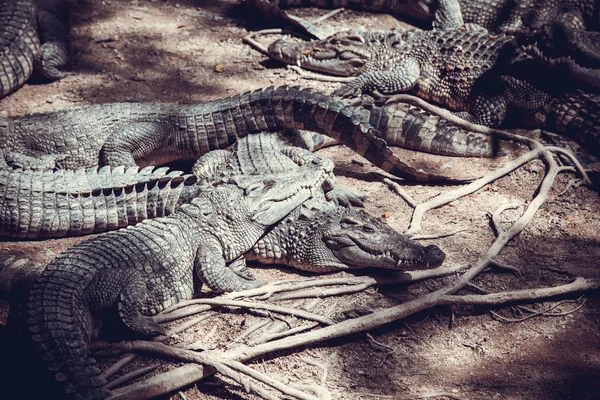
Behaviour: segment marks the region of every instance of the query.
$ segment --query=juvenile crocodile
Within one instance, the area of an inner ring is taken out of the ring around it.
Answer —
[[[88,355],[88,345],[94,329],[94,317],[116,308],[123,324],[138,335],[155,336],[165,332],[153,319],[152,315],[194,294],[194,274],[216,291],[234,291],[259,286],[256,281],[245,279],[234,271],[243,264],[242,255],[252,247],[271,225],[275,224],[310,197],[314,189],[319,187],[331,171],[332,163],[310,166],[294,173],[266,176],[240,176],[206,189],[197,197],[170,216],[144,221],[135,226],[94,237],[60,253],[41,273],[32,285],[26,308],[29,330],[49,369],[53,371],[57,380],[64,383],[67,393],[76,393],[79,399],[103,399],[111,393],[101,387],[105,382],[94,362]]]
[[[55,157],[56,166],[69,169],[77,169],[97,166],[101,164],[115,166],[158,165],[177,160],[194,160],[211,150],[227,147],[240,137],[264,131],[280,131],[286,129],[305,129],[324,134],[348,146],[380,168],[397,176],[419,180],[455,181],[454,179],[417,170],[405,164],[396,156],[373,128],[354,115],[359,109],[347,107],[346,103],[309,89],[294,87],[261,89],[203,104],[185,105],[142,103],[118,103],[83,107],[10,119],[0,119],[0,142],[6,158],[19,160],[17,165],[37,167],[39,155]]]
[[[22,86],[31,75],[34,70],[50,79],[59,79],[65,76],[64,72],[60,70],[67,62],[69,47],[68,35],[69,31],[68,20],[68,10],[63,0],[0,0],[0,66],[0,99]]]
[[[269,48],[271,56],[284,62],[321,72],[358,77],[335,91],[335,95],[348,96],[357,95],[364,91],[376,90],[388,94],[408,91],[456,111],[462,111],[461,116],[473,122],[489,126],[499,126],[506,120],[514,124],[529,127],[540,127],[566,134],[580,143],[593,154],[600,154],[600,96],[572,89],[569,82],[551,80],[552,73],[538,68],[534,61],[516,46],[512,37],[505,35],[490,35],[485,29],[471,26],[449,31],[406,31],[368,32],[357,30],[334,35],[326,40],[297,43],[275,41]]]
[[[47,171],[0,168],[0,236],[34,239],[65,237],[108,231],[135,224],[145,219],[168,215],[197,195],[200,189],[197,179],[191,175],[185,175],[177,171],[167,172],[169,168],[104,167],[73,171],[63,170]]]

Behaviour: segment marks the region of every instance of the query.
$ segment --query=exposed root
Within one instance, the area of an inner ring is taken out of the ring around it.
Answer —
[[[549,307],[542,311],[537,311],[524,307],[518,307],[531,313],[521,318],[507,318],[502,316],[495,312],[490,310],[490,314],[497,320],[502,322],[511,323],[522,322],[529,319],[539,316],[552,317],[569,315],[577,311],[582,308],[585,303],[585,298],[574,308],[570,310],[563,312],[549,312],[564,304],[571,303],[576,303],[582,298],[575,300],[567,300],[561,301],[554,305]]]
[[[154,371],[158,366],[158,364],[154,364],[149,366],[138,369],[128,373],[114,380],[107,383],[104,387],[107,389],[112,389],[120,386],[128,382],[138,378],[145,375],[150,372]]]
[[[332,17],[345,11],[345,9],[343,8],[339,8],[331,11],[325,14],[320,17],[316,18],[311,21],[312,24],[318,24]]]
[[[498,267],[516,272],[515,268],[495,261],[506,244],[524,230],[547,199],[558,174],[566,172],[578,172],[584,181],[589,181],[575,158],[565,150],[550,146],[543,146],[535,140],[501,131],[485,129],[504,139],[514,140],[529,147],[529,151],[482,177],[466,185],[437,196],[419,204],[401,188],[397,191],[414,210],[408,233],[415,235],[421,231],[421,221],[427,211],[450,203],[462,197],[473,193],[531,161],[541,159],[546,166],[545,175],[531,200],[525,205],[510,204],[501,206],[489,215],[496,235],[494,242],[479,258],[476,263],[468,268],[457,266],[421,271],[409,271],[386,276],[295,280],[283,282],[275,282],[256,289],[223,295],[213,299],[199,299],[182,302],[158,316],[157,321],[169,321],[221,307],[233,307],[249,312],[257,312],[268,318],[268,323],[258,323],[239,336],[235,342],[244,341],[252,345],[237,343],[224,350],[212,350],[201,353],[160,343],[144,341],[127,342],[101,350],[98,355],[112,355],[131,352],[193,363],[153,377],[146,382],[115,390],[115,395],[110,399],[123,398],[147,399],[150,392],[154,397],[168,378],[168,390],[175,390],[216,372],[225,376],[264,398],[275,398],[261,386],[265,384],[289,397],[303,399],[328,399],[331,395],[324,389],[300,391],[290,385],[286,385],[241,363],[259,357],[272,356],[274,352],[292,350],[357,333],[363,333],[439,305],[475,304],[496,306],[544,301],[587,291],[600,289],[600,281],[580,277],[567,284],[554,287],[533,288],[495,293],[489,293],[471,281],[488,267]],[[297,305],[290,307],[274,305],[267,302],[295,299],[318,298],[345,295],[366,290],[374,285],[383,283],[414,282],[423,279],[459,274],[444,285],[431,292],[401,304],[337,323],[330,318],[310,311],[317,304],[316,300],[304,309]],[[509,322],[517,322],[539,315],[563,315],[577,311],[582,305],[565,312],[551,312],[564,301],[542,311],[522,309],[530,314],[523,318],[512,320],[493,314]],[[519,217],[507,226],[508,222],[500,222],[500,216],[507,209],[521,209]],[[427,398],[444,397],[459,399],[455,394],[435,393],[411,398]],[[574,167],[566,167],[559,164],[556,155],[571,157]],[[256,338],[247,341],[250,336],[266,329],[271,325],[272,329]],[[472,289],[476,294],[456,295],[464,288]],[[460,125],[476,131],[464,120]],[[390,349],[379,365],[392,353]],[[282,323],[271,323],[278,317]],[[255,301],[240,300],[243,296]]]

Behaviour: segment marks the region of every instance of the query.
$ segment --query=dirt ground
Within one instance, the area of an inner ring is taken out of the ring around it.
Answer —
[[[360,335],[255,361],[253,367],[290,384],[318,383],[328,387],[333,399],[404,399],[443,393],[462,399],[600,399],[600,301],[591,295],[581,309],[561,316],[532,318],[515,324],[494,320],[486,307],[440,307],[372,332],[373,340]],[[189,103],[207,101],[270,85],[295,84],[331,91],[335,84],[304,80],[242,43],[242,37],[260,26],[248,20],[246,11],[235,1],[165,0],[99,1],[84,0],[73,11],[71,75],[56,83],[33,81],[0,102],[0,113],[13,116],[90,104],[123,101],[143,101]],[[521,269],[522,276],[490,270],[474,282],[489,291],[558,285],[578,276],[599,278],[600,200],[597,193],[585,187],[566,187],[573,175],[560,175],[550,198],[523,233],[502,250],[498,260]],[[543,175],[544,164],[533,162],[476,193],[430,213],[424,218],[424,233],[437,233],[464,227],[468,230],[449,237],[430,241],[446,251],[448,265],[473,264],[495,239],[487,215],[503,203],[530,201]],[[335,160],[340,181],[369,196],[365,208],[375,216],[386,215],[389,225],[401,231],[407,229],[411,209],[379,180],[370,180],[365,173],[376,169],[351,162],[360,158],[347,148],[335,147],[321,152]],[[409,286],[382,287],[355,295],[323,301],[315,310],[343,317],[391,306],[442,286],[448,280],[443,279]],[[202,340],[207,346],[221,348],[256,321],[239,313],[225,313],[174,338],[188,343]],[[430,156],[398,150],[403,159],[448,171],[478,172],[508,160],[472,160]],[[59,251],[83,239],[79,238],[21,243],[0,242],[0,255],[18,253],[46,263]],[[182,392],[189,399],[255,399],[233,383],[214,377]],[[374,29],[388,29],[400,24],[391,16],[347,11],[327,22],[338,29],[359,26]],[[288,268],[252,268],[258,278],[265,281],[311,276]],[[453,188],[402,183],[406,191],[420,201]],[[315,16],[325,13],[321,10],[297,10],[296,15]],[[495,310],[505,317],[516,318],[509,307]],[[508,224],[518,216],[510,211],[502,217]],[[173,368],[173,364],[164,361],[158,370]],[[563,305],[558,311],[569,311],[575,304]],[[148,361],[140,358],[132,368]],[[5,317],[7,306],[2,303],[2,312]],[[542,309],[546,304],[531,307]]]

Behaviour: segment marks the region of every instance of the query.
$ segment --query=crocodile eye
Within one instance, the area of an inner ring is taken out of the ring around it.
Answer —
[[[263,192],[272,188],[275,187],[276,183],[276,181],[271,179],[269,180],[267,180],[263,181],[264,189],[263,187]]]
[[[361,223],[360,221],[354,218],[347,216],[345,216],[341,221],[342,224],[355,225],[360,225]]]
[[[377,230],[371,225],[364,225],[362,229],[363,229],[364,232],[371,233],[373,233]]]
[[[244,189],[244,195],[248,197],[248,196],[252,196],[256,195],[264,190],[265,186],[264,182],[257,182],[251,184]]]

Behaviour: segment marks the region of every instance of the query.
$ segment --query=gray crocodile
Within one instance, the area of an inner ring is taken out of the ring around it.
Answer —
[[[76,393],[78,399],[102,399],[111,394],[101,386],[105,383],[93,359],[88,357],[88,345],[94,329],[93,316],[115,309],[124,325],[137,335],[154,337],[165,332],[153,319],[152,315],[194,294],[194,274],[216,291],[233,291],[256,287],[259,283],[243,276],[239,271],[245,269],[242,257],[268,229],[309,198],[331,172],[332,163],[310,166],[290,174],[233,177],[224,183],[217,183],[210,188],[206,188],[194,199],[169,216],[144,221],[135,226],[94,237],[60,253],[41,273],[32,285],[26,307],[28,327],[37,348],[43,355],[43,359],[58,381],[63,382],[68,393]]]
[[[0,72],[0,98],[11,93],[23,85],[29,78],[34,70],[50,80],[60,79],[66,75],[61,69],[67,62],[69,47],[68,35],[69,31],[68,10],[64,0],[0,0],[0,64],[2,68]]]
[[[251,12],[258,14],[269,21],[273,25],[292,26],[319,39],[327,39],[329,30],[319,29],[308,22],[290,15],[284,9],[291,7],[349,8],[408,17],[421,21],[432,22],[433,28],[441,30],[450,30],[457,29],[465,23],[476,24],[485,28],[490,32],[507,34],[516,36],[526,52],[532,55],[543,67],[553,69],[562,80],[567,75],[575,82],[592,87],[596,90],[600,90],[600,69],[597,65],[597,60],[600,55],[597,39],[596,31],[600,29],[600,9],[594,0],[445,0],[410,0],[406,1],[368,0],[246,0]]]
[[[355,30],[334,35],[326,40],[297,43],[291,43],[281,40],[272,43],[269,50],[273,58],[320,72],[358,77],[334,91],[334,95],[351,96],[373,90],[388,94],[408,91],[454,110],[471,122],[496,127],[504,123],[524,127],[540,127],[566,134],[580,143],[592,154],[600,155],[600,96],[573,89],[569,82],[552,79],[553,72],[538,68],[537,64],[515,44],[513,37],[502,34],[490,35],[485,29],[472,25],[455,30],[366,32]]]
[[[99,233],[135,224],[144,219],[168,215],[198,194],[202,185],[216,177],[199,179],[193,175],[170,171],[166,168],[108,167],[72,170],[28,169],[16,168],[0,165],[0,236],[28,239],[56,238]],[[383,139],[394,145],[444,154],[486,156],[492,155],[494,147],[492,138],[469,133],[406,104],[390,104],[383,107],[365,108],[357,111],[356,115],[366,122],[371,122],[380,128]],[[234,146],[243,145],[247,155],[246,160],[254,159],[254,165],[269,165],[269,160],[277,160],[279,166],[293,164],[288,157],[296,158],[302,152],[303,163],[317,156],[283,142],[283,140],[312,151],[334,143],[330,138],[308,131],[287,131],[285,139],[275,140],[275,136],[265,133],[243,137]],[[343,204],[360,204],[359,198],[334,187],[327,197]],[[229,154],[229,150],[215,150],[201,158],[205,160],[218,158],[220,154]],[[248,173],[250,168],[228,165],[229,172]],[[280,172],[263,168],[255,173]]]
[[[261,89],[203,104],[185,105],[142,103],[119,103],[82,107],[54,112],[0,120],[0,147],[10,165],[31,168],[48,168],[50,163],[59,168],[76,169],[108,165],[114,166],[159,165],[176,160],[194,160],[211,150],[227,147],[240,137],[264,131],[280,131],[286,129],[307,129],[326,135],[348,146],[380,168],[397,176],[417,180],[457,181],[454,179],[417,170],[400,161],[374,128],[360,119],[361,108],[348,107],[346,103],[312,90],[295,87]]]
[[[425,247],[392,229],[387,225],[365,213],[347,206],[362,205],[362,198],[345,187],[335,183],[333,174],[325,183],[331,189],[327,192],[317,191],[312,198],[293,211],[288,218],[273,227],[254,247],[245,257],[262,262],[281,264],[308,271],[322,273],[342,269],[351,269],[373,267],[401,270],[412,270],[438,267],[443,261],[446,255],[435,245]],[[305,149],[290,145],[280,135],[264,134],[246,137],[227,149],[214,151],[200,158],[194,165],[192,171],[200,181],[209,182],[238,174],[272,174],[289,172],[315,162],[316,155]]]

